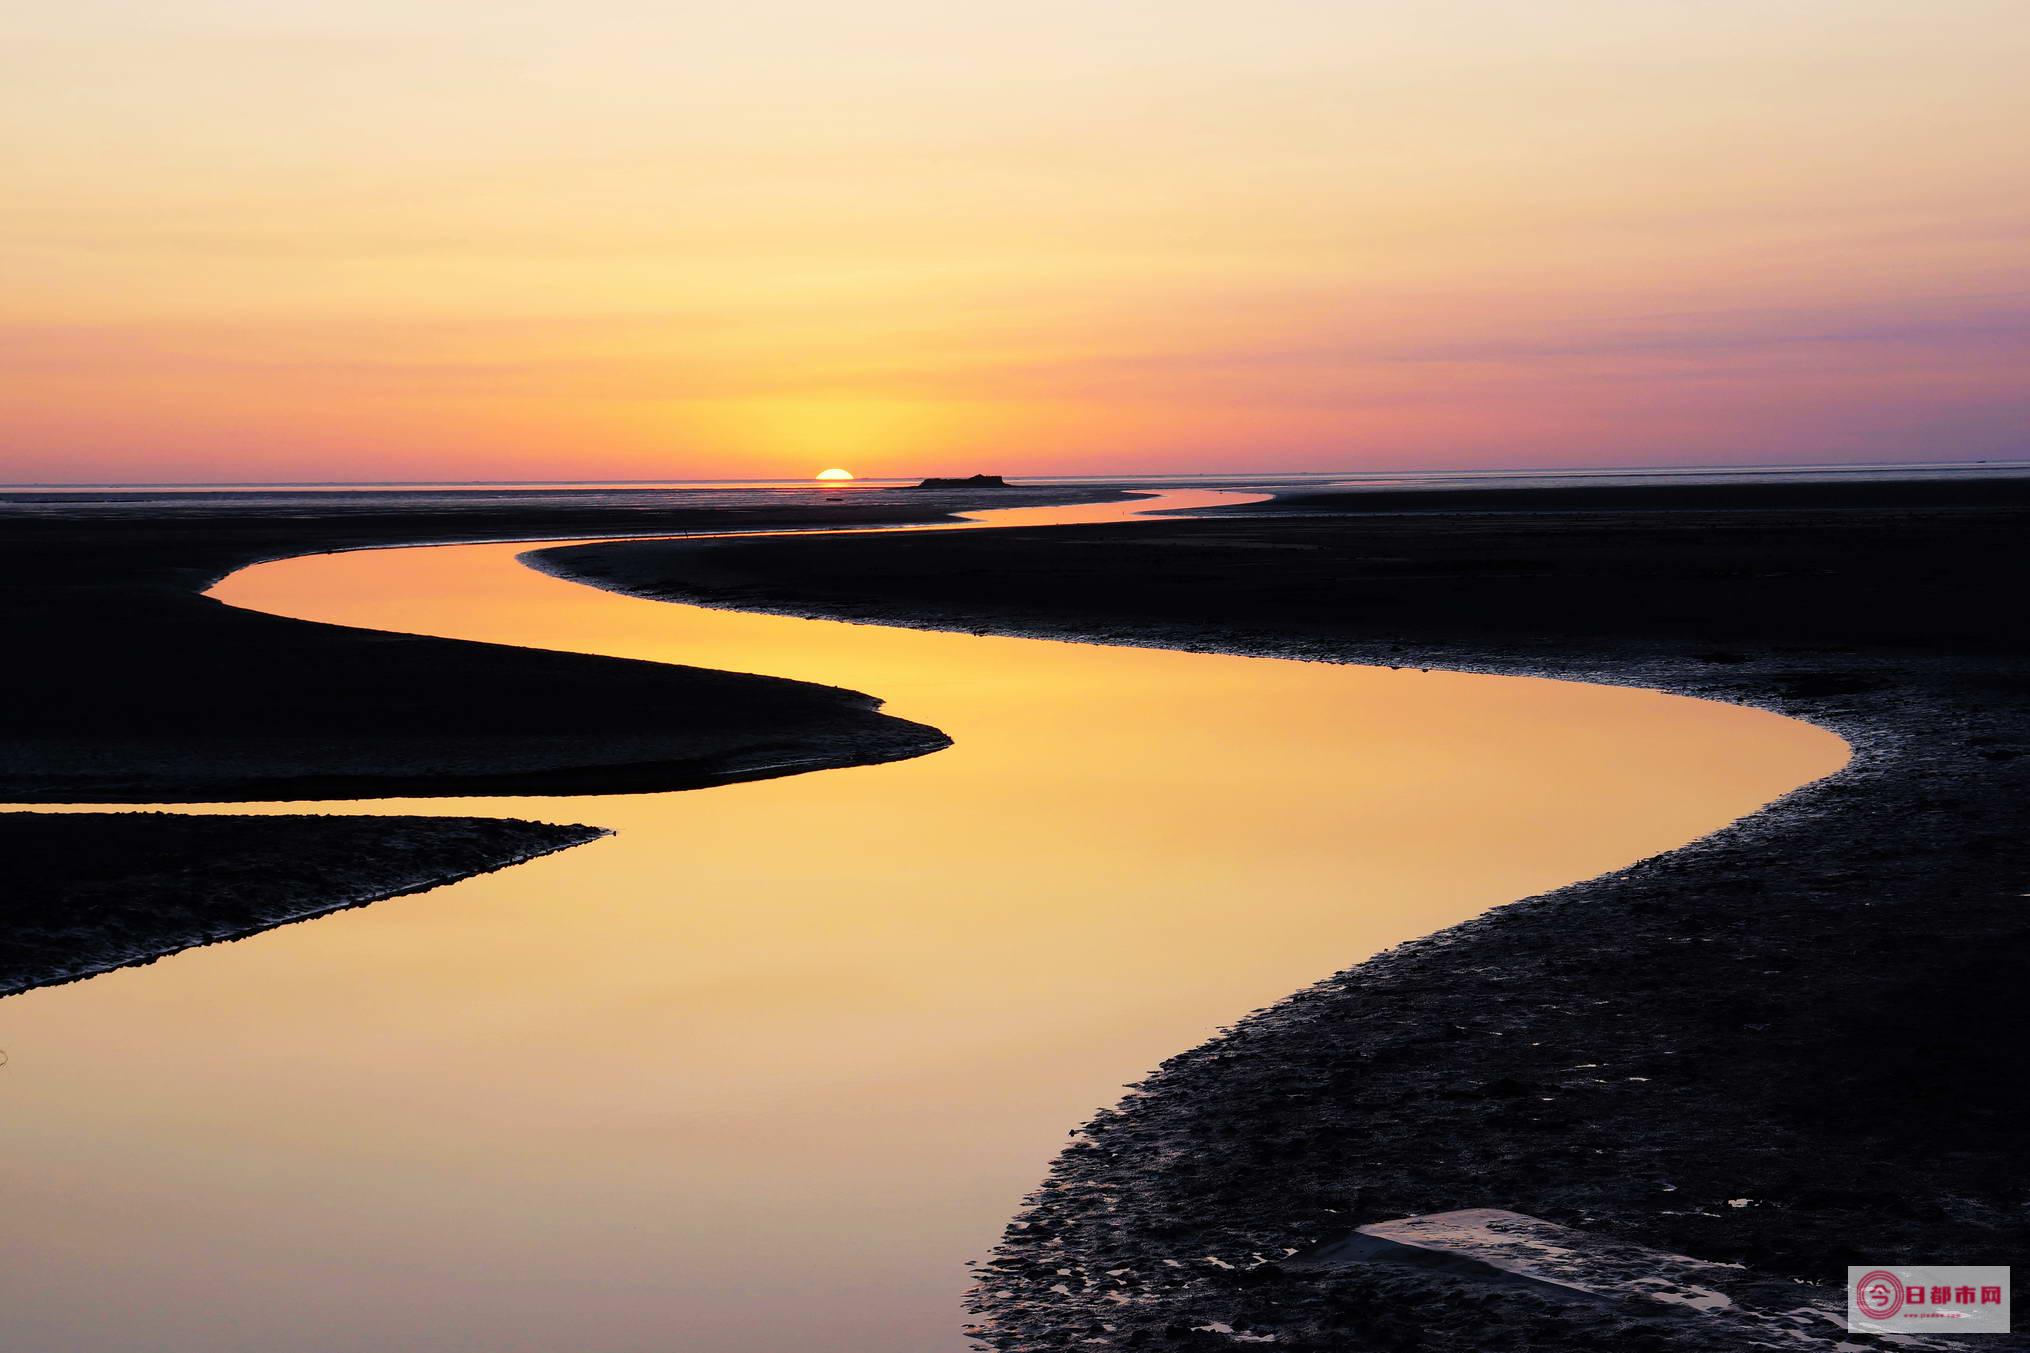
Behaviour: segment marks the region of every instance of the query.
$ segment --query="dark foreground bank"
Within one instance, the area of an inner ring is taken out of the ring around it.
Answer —
[[[627,591],[893,623],[1631,683],[1765,706],[1836,729],[1858,748],[1852,767],[1702,842],[1620,873],[1506,907],[1333,976],[1166,1064],[1133,1096],[1080,1131],[987,1265],[974,1298],[981,1338],[996,1349],[1231,1347],[1243,1339],[1304,1350],[1719,1349],[1743,1345],[1685,1308],[1378,1262],[1303,1262],[1360,1225],[1415,1214],[1493,1206],[1749,1271],[1837,1302],[1848,1263],[2008,1263],[2030,1251],[2030,1052],[2020,1034],[2020,994],[2030,977],[2030,669],[2025,668],[2030,490],[1995,482],[1683,497],[1479,495],[1450,504],[1353,496],[1290,498],[1239,518],[939,537],[559,549],[548,564]]]
[[[804,683],[624,660],[344,629],[237,610],[200,595],[216,578],[263,559],[327,550],[434,541],[929,522],[982,502],[971,494],[861,494],[833,503],[820,493],[721,493],[705,508],[680,491],[509,493],[448,492],[99,495],[0,494],[0,615],[13,655],[0,669],[0,802],[163,802],[674,789],[795,769],[895,759],[944,745],[937,731],[879,714],[873,696]]]
[[[0,911],[0,996],[153,960],[192,946],[233,939],[289,922],[420,890],[593,840],[603,834],[597,827],[469,818],[183,816],[151,813],[57,814],[0,812],[0,851],[7,873],[6,900]]]
[[[0,803],[126,803],[661,790],[919,755],[947,744],[938,730],[879,714],[874,696],[810,684],[655,664],[360,631],[238,611],[200,595],[216,578],[258,560],[315,551],[426,541],[912,523],[984,504],[1064,499],[1064,492],[969,494],[682,493],[607,490],[539,492],[0,493],[0,617],[10,656],[0,667]],[[0,995],[498,867],[590,838],[592,828],[466,819],[17,815],[0,822],[10,877],[0,893]]]

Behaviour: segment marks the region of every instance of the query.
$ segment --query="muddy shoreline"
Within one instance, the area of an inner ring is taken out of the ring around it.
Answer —
[[[628,591],[831,618],[1634,684],[1773,709],[1836,730],[1857,748],[1851,766],[1700,842],[1613,875],[1516,903],[1336,974],[1167,1063],[1124,1102],[1081,1129],[979,1275],[976,1335],[991,1348],[1228,1347],[1245,1338],[1298,1349],[1723,1348],[1735,1345],[1688,1313],[1646,1303],[1599,1303],[1402,1267],[1289,1263],[1371,1221],[1458,1208],[1499,1207],[1803,1285],[1837,1300],[1847,1263],[1999,1263],[2030,1244],[2030,1170],[2020,1146],[2030,1111],[2030,1055],[2013,1032],[2029,961],[2030,684],[2020,610],[2030,498],[2021,484],[1904,492],[1894,485],[1664,505],[1615,499],[1381,505],[1365,495],[1293,496],[1235,519],[948,538],[827,542],[823,572],[811,571],[809,544],[594,547],[550,551],[545,565]]]
[[[186,948],[239,939],[274,927],[419,891],[592,841],[607,833],[597,827],[507,819],[362,816],[189,816],[157,813],[57,814],[0,812],[0,854],[7,862],[9,889],[0,941],[0,996],[83,979],[126,966],[149,963]]]
[[[988,494],[675,493],[644,491],[0,492],[0,622],[12,641],[12,660],[0,666],[0,802],[101,804],[669,790],[921,755],[948,745],[941,731],[881,714],[875,696],[823,686],[683,667],[359,631],[239,611],[199,595],[216,578],[263,559],[328,550],[435,541],[917,523],[980,506],[1110,495],[1102,491],[1026,490]],[[0,909],[0,996],[496,869],[593,838],[596,828],[507,820],[19,813],[0,815],[10,878]]]
[[[880,714],[875,696],[823,686],[656,664],[352,630],[235,610],[200,594],[219,577],[261,560],[329,550],[441,541],[919,523],[982,505],[983,494],[862,495],[836,504],[821,493],[718,494],[712,506],[686,507],[684,493],[577,491],[549,493],[0,494],[0,623],[17,643],[17,660],[0,666],[0,802],[133,803],[672,789],[923,754],[946,744],[939,731]],[[1066,492],[1022,490],[1017,499],[1055,501]]]

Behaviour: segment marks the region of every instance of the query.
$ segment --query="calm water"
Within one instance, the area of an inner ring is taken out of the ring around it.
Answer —
[[[725,612],[611,596],[522,567],[517,544],[374,550],[262,564],[219,585],[232,604],[341,623],[769,673],[862,688],[955,737],[955,748],[909,762],[659,796],[351,802],[328,811],[511,814],[605,824],[616,837],[494,875],[0,1003],[7,1242],[0,1287],[11,1347],[73,1350],[653,1350],[884,1353],[958,1349],[965,1259],[983,1255],[1070,1130],[1142,1072],[1241,1015],[1394,942],[1687,841],[1844,762],[1833,735],[1765,713],[1634,690],[910,631]]]

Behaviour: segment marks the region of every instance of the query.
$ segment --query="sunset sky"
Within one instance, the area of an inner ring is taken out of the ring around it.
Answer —
[[[756,0],[722,6],[618,1],[69,0],[9,7],[0,40],[0,480],[615,478],[994,471],[1014,473],[1959,459],[2030,455],[2030,9],[2024,0],[1507,0],[1491,3]]]

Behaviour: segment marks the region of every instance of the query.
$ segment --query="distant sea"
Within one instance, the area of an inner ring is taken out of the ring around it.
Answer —
[[[1019,483],[1032,486],[1257,487],[1474,489],[1494,487],[1621,486],[1636,485],[1836,482],[2030,476],[2030,461],[1980,460],[1976,461],[1793,465],[1270,472],[1056,476],[1012,476]],[[707,494],[790,490],[833,494],[900,487],[916,483],[916,478],[865,478],[842,483],[797,479],[701,479],[577,481],[347,481],[179,483],[0,483],[0,495],[18,494],[99,496],[110,493],[188,496],[235,494],[361,494],[626,493],[681,492]]]

